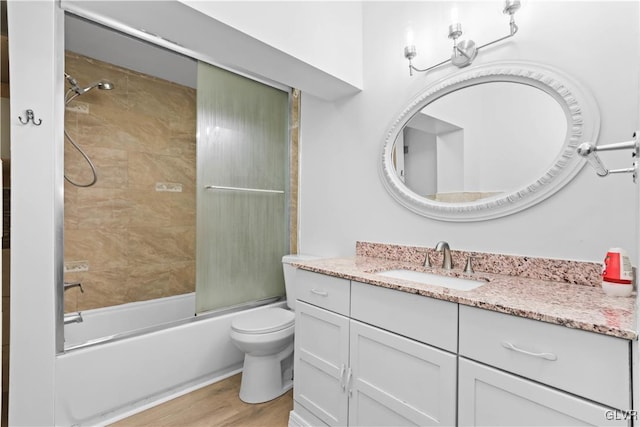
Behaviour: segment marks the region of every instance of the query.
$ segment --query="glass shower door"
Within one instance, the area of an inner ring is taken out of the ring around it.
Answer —
[[[198,111],[197,176],[196,313],[199,313],[284,294],[284,285],[281,258],[288,250],[287,206],[288,202],[288,93],[201,62],[198,67],[198,84],[197,107]]]

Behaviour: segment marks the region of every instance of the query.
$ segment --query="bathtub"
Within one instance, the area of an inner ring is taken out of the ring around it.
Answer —
[[[284,307],[285,303],[280,301],[260,306],[240,307],[193,317],[193,294],[187,296],[148,302],[127,304],[120,306],[83,312],[83,323],[65,325],[65,332],[68,336],[65,345],[65,352],[56,357],[55,378],[55,425],[102,425],[110,423],[182,394],[225,378],[241,371],[244,354],[235,347],[229,337],[230,324],[235,317],[248,311],[262,310],[269,307]],[[141,330],[131,331],[134,321]]]
[[[66,351],[110,340],[122,334],[136,330],[150,328],[188,318],[193,317],[195,310],[195,293],[191,293],[147,301],[131,303],[81,312],[83,321],[79,323],[71,323],[64,326],[65,342],[64,347]]]

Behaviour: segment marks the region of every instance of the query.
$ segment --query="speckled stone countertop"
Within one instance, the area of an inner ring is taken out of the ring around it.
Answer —
[[[589,270],[589,263],[577,264],[572,267],[559,260],[547,260],[557,267],[550,266],[545,269],[554,279],[502,274],[477,270],[471,274],[463,273],[460,262],[456,264],[454,256],[454,270],[445,270],[435,267],[423,268],[425,251],[430,253],[430,249],[418,248],[417,252],[422,251],[422,257],[406,253],[402,256],[393,256],[377,253],[373,256],[362,256],[369,253],[359,241],[355,257],[324,259],[294,263],[298,268],[383,287],[523,317],[626,339],[639,339],[635,319],[635,291],[631,297],[611,297],[604,294],[599,284],[599,276],[587,278],[587,283],[575,283],[575,270]],[[375,273],[392,269],[404,269],[428,272],[451,276],[487,280],[486,284],[473,290],[463,291],[382,276]],[[538,265],[544,265],[544,259],[534,259]],[[487,260],[494,254],[484,254]],[[435,262],[432,257],[432,265],[442,265]],[[482,259],[477,263],[482,267]]]

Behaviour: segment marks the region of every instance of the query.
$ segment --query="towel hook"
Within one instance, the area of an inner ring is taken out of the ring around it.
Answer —
[[[36,123],[36,121],[33,110],[29,109],[27,110],[26,111],[26,120],[25,120],[20,116],[18,117],[20,122],[24,125],[28,124],[30,120],[35,126],[40,126],[42,122],[42,119],[38,119]]]

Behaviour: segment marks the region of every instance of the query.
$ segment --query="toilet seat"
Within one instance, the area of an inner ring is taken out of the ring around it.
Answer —
[[[265,334],[280,331],[288,328],[294,326],[295,316],[293,312],[282,308],[268,308],[245,314],[233,320],[231,327],[233,331],[244,334]]]

